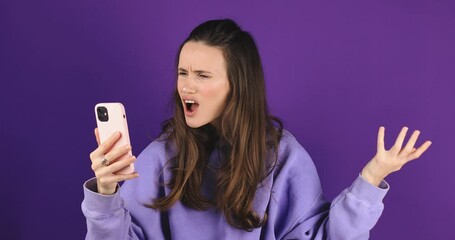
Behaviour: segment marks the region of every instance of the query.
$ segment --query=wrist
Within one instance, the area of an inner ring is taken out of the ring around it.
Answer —
[[[364,167],[361,173],[361,176],[368,182],[373,185],[378,187],[384,178],[385,177],[377,176],[370,171],[367,164],[367,166]]]
[[[113,187],[105,188],[106,187],[101,187],[100,184],[97,183],[97,191],[99,194],[106,195],[113,195],[117,190],[117,186]]]

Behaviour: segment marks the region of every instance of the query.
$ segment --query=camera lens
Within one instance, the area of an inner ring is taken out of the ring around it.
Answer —
[[[98,119],[102,122],[106,122],[110,119],[109,118],[108,112],[106,107],[100,106],[98,107],[97,108],[97,113]]]

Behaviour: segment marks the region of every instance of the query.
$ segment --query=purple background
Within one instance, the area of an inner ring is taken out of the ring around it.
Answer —
[[[50,0],[37,1],[3,0],[0,4],[0,99],[3,107],[0,120],[1,156],[0,239],[83,239],[86,230],[85,221],[80,209],[82,198],[82,183],[93,175],[88,155],[96,146],[93,131],[95,124],[93,108],[98,101],[122,101],[127,108],[132,142],[136,156],[159,133],[161,121],[170,115],[168,102],[173,86],[174,59],[179,44],[194,26],[208,19],[230,17],[255,36],[263,59],[270,107],[309,152],[318,168],[326,196],[331,199],[349,185],[375,153],[377,128],[383,124],[386,128],[386,146],[390,148],[400,128],[405,125],[423,131],[418,144],[429,138],[434,144],[424,156],[388,177],[391,189],[385,200],[385,212],[372,232],[371,239],[448,239],[452,237],[455,213],[453,138],[455,134],[455,83],[455,3],[451,1],[284,1],[273,3],[240,0],[191,2],[187,1],[102,1],[84,0],[72,1]]]

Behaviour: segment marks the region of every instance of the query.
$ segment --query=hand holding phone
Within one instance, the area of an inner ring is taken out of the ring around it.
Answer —
[[[90,154],[92,162],[92,168],[97,178],[98,188],[98,192],[102,194],[111,194],[115,193],[116,187],[118,182],[137,177],[139,175],[134,172],[134,165],[135,157],[132,155],[127,123],[125,109],[121,103],[100,103],[95,106],[95,110],[98,128],[94,131],[99,147]]]

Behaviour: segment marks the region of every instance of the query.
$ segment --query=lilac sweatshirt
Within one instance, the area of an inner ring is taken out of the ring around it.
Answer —
[[[159,182],[170,179],[170,172],[166,169],[162,170],[172,153],[165,141],[154,140],[137,158],[136,167],[139,177],[125,182],[115,194],[106,196],[96,193],[96,179],[90,179],[84,185],[84,199],[82,203],[82,209],[87,221],[87,239],[174,239],[178,240],[189,239],[207,240],[222,239],[242,240],[265,239],[368,239],[370,229],[375,225],[383,210],[382,200],[389,189],[388,184],[383,181],[379,187],[371,185],[360,176],[346,189],[330,203],[324,200],[319,178],[315,167],[309,155],[289,132],[284,131],[278,153],[279,164],[256,191],[254,206],[255,211],[262,216],[266,211],[268,219],[265,225],[250,232],[231,227],[220,212],[215,209],[200,211],[188,208],[178,202],[167,212],[160,212],[143,206],[154,199],[170,192],[168,188],[160,186]],[[207,174],[203,187],[203,194],[209,197],[214,195],[214,173]],[[224,158],[214,149],[208,164],[216,168]]]

